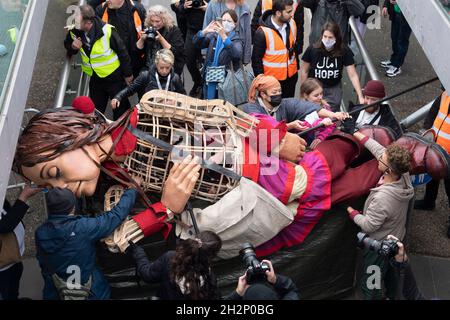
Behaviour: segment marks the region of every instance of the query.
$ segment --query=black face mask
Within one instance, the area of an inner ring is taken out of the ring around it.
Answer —
[[[270,102],[269,102],[272,107],[274,108],[278,107],[281,103],[282,99],[282,94],[277,94],[279,95],[271,95],[270,98]]]

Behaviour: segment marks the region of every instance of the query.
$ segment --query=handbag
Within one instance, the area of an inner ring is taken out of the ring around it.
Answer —
[[[222,83],[225,81],[225,77],[226,73],[225,66],[208,66],[206,70],[205,81],[207,84],[210,83]]]
[[[2,268],[12,264],[20,262],[21,258],[18,241],[14,232],[9,232],[4,234],[0,234],[0,268]]]
[[[240,70],[234,71],[232,62],[230,62],[230,71],[227,75],[224,82],[218,85],[218,95],[219,99],[225,100],[236,106],[243,104],[248,102],[248,94],[249,88],[254,78],[254,76],[252,72],[245,69],[241,61],[240,64]]]

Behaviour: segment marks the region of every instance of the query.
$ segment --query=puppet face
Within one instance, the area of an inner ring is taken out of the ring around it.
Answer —
[[[32,167],[28,167],[22,166],[23,175],[40,187],[54,188],[55,187],[68,188],[78,197],[85,195],[89,196],[93,194],[96,188],[100,170],[92,160],[80,148],[75,150],[65,152],[56,158],[50,161],[39,163]],[[83,147],[96,162],[101,163],[95,145],[91,145]]]
[[[302,159],[304,152],[306,148],[306,144],[305,140],[301,138],[297,135],[288,132],[282,141],[280,145],[279,156],[280,158],[294,163],[298,163]]]

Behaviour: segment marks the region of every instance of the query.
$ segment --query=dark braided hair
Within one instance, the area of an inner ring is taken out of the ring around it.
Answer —
[[[176,251],[171,261],[171,269],[170,276],[171,280],[176,282],[184,277],[184,285],[188,292],[184,293],[187,299],[196,300],[210,300],[219,298],[216,280],[210,269],[211,259],[216,256],[222,246],[222,242],[220,238],[216,233],[209,231],[203,231],[198,236],[198,240],[190,239],[184,240],[177,245]],[[203,279],[204,283],[201,285],[200,277]]]

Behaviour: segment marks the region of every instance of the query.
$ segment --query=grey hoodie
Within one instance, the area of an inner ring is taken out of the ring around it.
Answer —
[[[365,203],[363,213],[355,216],[354,222],[361,227],[362,231],[366,233],[372,238],[378,240],[385,239],[388,235],[392,235],[403,241],[406,230],[406,220],[409,201],[414,197],[414,189],[411,183],[411,179],[409,173],[404,173],[400,179],[394,182],[385,184],[372,189]],[[364,145],[377,159],[386,149],[373,139],[369,139]]]

